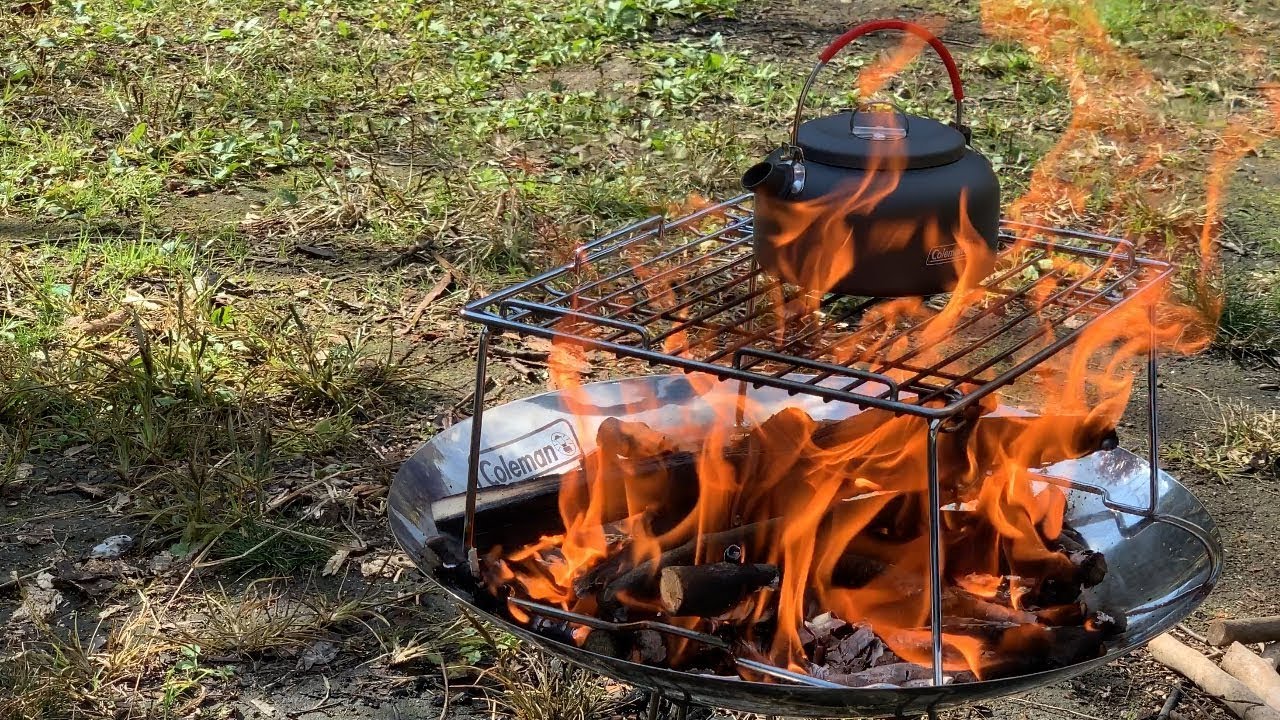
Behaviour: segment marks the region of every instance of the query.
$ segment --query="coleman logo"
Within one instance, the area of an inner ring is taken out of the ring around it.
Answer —
[[[947,263],[964,256],[964,250],[957,244],[936,247],[931,249],[928,255],[926,265],[935,265]]]
[[[567,420],[559,419],[530,433],[510,441],[481,451],[478,458],[478,469],[482,485],[495,486],[532,478],[576,461],[580,454],[580,448],[572,427]]]

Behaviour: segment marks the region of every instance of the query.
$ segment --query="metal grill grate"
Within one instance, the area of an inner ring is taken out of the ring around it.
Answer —
[[[1129,241],[1100,235],[1007,222],[1000,229],[1004,252],[981,300],[941,319],[946,295],[924,301],[813,295],[769,277],[753,261],[750,197],[742,196],[670,221],[658,215],[613,232],[577,249],[572,262],[468,305],[463,316],[494,329],[567,340],[584,346],[668,366],[932,418],[950,417],[1019,377],[1078,339],[1088,326],[1164,281],[1172,272],[1171,264],[1139,256]]]

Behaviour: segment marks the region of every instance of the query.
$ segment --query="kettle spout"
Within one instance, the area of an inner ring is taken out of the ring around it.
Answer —
[[[743,174],[742,181],[743,188],[749,191],[758,192],[765,189],[777,197],[786,198],[794,192],[794,164],[789,162],[784,163],[768,161],[763,161],[752,166]]]

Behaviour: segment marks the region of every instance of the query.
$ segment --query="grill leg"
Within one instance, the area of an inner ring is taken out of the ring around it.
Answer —
[[[649,700],[646,713],[646,720],[657,720],[662,698],[658,692],[654,691],[649,693]]]
[[[1157,364],[1158,360],[1155,305],[1153,302],[1149,309],[1150,343],[1147,362],[1148,406],[1149,440],[1149,495],[1147,516],[1153,516],[1158,506],[1159,482],[1159,443],[1157,389]]]
[[[477,364],[468,460],[467,479],[467,491],[464,524],[464,540],[468,561],[474,574],[479,575],[478,560],[475,556],[475,524],[476,504],[479,484],[478,469],[478,459],[480,451],[485,400],[485,387],[487,383],[487,356],[490,339],[490,330],[485,327],[481,329],[478,345]]]
[[[934,686],[939,687],[943,685],[942,599],[940,479],[939,463],[937,443],[941,424],[941,420],[931,420],[928,429],[927,447],[930,553],[929,557],[930,573],[930,607],[932,650],[932,665]]]

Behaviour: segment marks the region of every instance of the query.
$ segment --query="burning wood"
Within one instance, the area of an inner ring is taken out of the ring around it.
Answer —
[[[562,479],[558,501],[563,527],[510,553],[495,547],[488,555],[485,580],[496,595],[514,594],[612,621],[658,620],[713,635],[740,656],[763,657],[780,666],[803,667],[816,677],[852,686],[920,684],[930,681],[927,477],[923,454],[886,443],[883,438],[924,429],[921,420],[870,410],[838,422],[817,422],[798,409],[786,409],[745,432],[733,431],[694,444],[633,421],[605,420],[581,470]],[[1065,494],[1027,469],[1084,455],[1113,441],[1113,432],[1083,418],[1051,419],[1053,438],[1036,418],[988,417],[941,438],[939,450],[947,509],[944,525],[944,667],[949,683],[994,678],[1075,663],[1101,654],[1104,639],[1124,623],[1085,607],[1081,593],[1106,577],[1106,560],[1061,526]],[[693,642],[647,629],[629,633],[595,630],[576,639],[589,651],[674,668],[707,667],[721,674],[735,672],[725,656],[716,661]]]
[[[669,566],[662,569],[660,579],[660,593],[663,609],[672,616],[694,616],[711,617],[729,611],[753,593],[767,586],[776,587],[780,576],[777,566],[768,564],[735,564],[728,561],[703,565]]]

